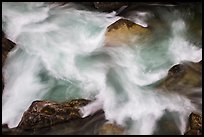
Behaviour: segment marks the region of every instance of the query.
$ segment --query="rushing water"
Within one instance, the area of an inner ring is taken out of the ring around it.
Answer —
[[[194,13],[189,6],[185,7],[153,5],[147,8],[136,8],[130,12],[122,12],[117,17],[115,12],[109,13],[102,13],[94,11],[90,11],[78,4],[71,3],[61,6],[55,4],[43,3],[2,3],[2,29],[6,34],[8,38],[18,45],[9,53],[6,64],[3,69],[3,74],[5,78],[5,86],[2,98],[2,123],[8,123],[8,127],[14,127],[18,125],[23,113],[35,99],[47,99],[61,102],[72,99],[81,98],[96,100],[91,104],[80,109],[84,117],[93,113],[98,109],[103,108],[105,112],[106,119],[128,127],[126,134],[158,134],[162,134],[158,122],[163,116],[171,117],[178,127],[179,130],[177,134],[183,134],[185,129],[187,116],[193,111],[197,110],[190,100],[184,96],[174,93],[158,92],[152,88],[145,87],[159,80],[166,76],[170,67],[183,61],[187,60],[196,62],[202,60],[202,26],[199,19],[198,13]],[[136,44],[132,46],[105,47],[103,43],[107,26],[119,19],[122,16],[144,26],[148,26],[152,28],[152,36],[141,44]],[[169,133],[174,131],[166,131]]]

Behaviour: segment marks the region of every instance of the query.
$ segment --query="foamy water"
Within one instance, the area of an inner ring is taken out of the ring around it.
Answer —
[[[122,17],[112,14],[95,12],[80,8],[80,5],[72,3],[63,6],[59,6],[46,3],[2,3],[2,28],[8,38],[17,44],[16,48],[9,53],[6,64],[3,69],[3,74],[5,78],[5,86],[2,98],[2,124],[7,122],[9,127],[16,127],[21,119],[23,113],[35,99],[48,99],[63,102],[63,101],[78,98],[83,98],[97,100],[81,109],[81,111],[84,117],[93,113],[102,107],[105,112],[106,119],[124,126],[130,126],[124,134],[153,134],[157,126],[157,121],[164,115],[166,110],[173,113],[178,113],[179,121],[176,123],[182,135],[185,129],[187,116],[193,111],[198,110],[187,97],[173,93],[157,92],[156,90],[146,88],[145,86],[155,82],[166,76],[170,67],[184,60],[187,60],[196,62],[202,60],[202,49],[190,42],[185,35],[187,27],[185,20],[181,17],[172,19],[169,23],[171,34],[156,41],[147,41],[140,45],[135,44],[133,47],[104,47],[104,36],[107,26]],[[147,18],[153,17],[148,13],[142,14],[137,11],[136,14],[144,17],[135,19],[136,23],[141,22],[147,24]],[[130,120],[132,124],[127,124],[127,120]]]

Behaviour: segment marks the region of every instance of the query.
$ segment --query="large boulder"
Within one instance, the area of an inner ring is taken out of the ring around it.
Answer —
[[[84,118],[81,117],[79,110],[79,108],[88,104],[92,101],[84,99],[75,99],[68,102],[64,102],[60,103],[52,101],[40,100],[42,101],[34,101],[28,109],[28,110],[24,112],[23,116],[18,126],[15,128],[10,129],[6,126],[2,126],[4,136],[5,135],[60,135],[110,135],[110,134],[114,135],[123,134],[125,130],[124,128],[114,123],[114,124],[110,123],[106,120],[105,115],[103,110],[99,110],[92,114]]]
[[[185,135],[202,135],[202,116],[199,114],[195,113],[191,113],[189,117],[188,125],[187,128],[187,132],[186,130]]]
[[[76,119],[81,119],[81,116],[79,112],[79,107],[85,106],[86,105],[90,102],[89,100],[81,99],[77,99],[69,102],[59,103],[52,101],[34,101],[31,105],[26,112],[24,112],[23,116],[18,126],[18,128],[23,129],[30,129],[35,130],[44,127],[51,126],[54,124],[71,120]]]
[[[194,62],[186,61],[185,62],[175,65],[174,66],[170,68],[166,77],[160,84],[159,87],[163,89],[165,89],[169,91],[173,91],[180,92],[187,89],[189,90],[189,89],[202,87],[202,61],[198,62]]]
[[[146,28],[134,23],[134,22],[124,19],[120,19],[118,20],[109,26],[108,25],[107,30],[105,36],[105,46],[115,46],[132,45],[141,42],[149,37],[147,37],[147,36],[150,32],[149,28]]]

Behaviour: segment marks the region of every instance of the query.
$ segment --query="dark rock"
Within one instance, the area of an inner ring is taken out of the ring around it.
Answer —
[[[202,67],[202,61],[203,60],[199,61],[199,63]]]
[[[123,6],[127,6],[129,4],[126,2],[94,2],[94,4],[95,8],[96,8],[102,11],[111,11],[116,10]]]
[[[4,32],[2,30],[2,38],[6,37],[5,36]]]
[[[99,131],[99,135],[120,135],[124,134],[125,129],[119,125],[111,123],[104,123],[101,127]]]
[[[71,120],[76,119],[81,119],[80,113],[77,111],[79,111],[79,107],[86,105],[90,102],[89,100],[81,99],[77,99],[69,102],[65,102],[60,104],[56,102],[52,101],[34,101],[31,105],[26,112],[24,112],[23,116],[18,126],[18,128],[23,129],[30,129],[35,130],[44,127],[50,126],[54,124]]]
[[[68,135],[72,134],[79,135],[81,134],[86,135],[90,134],[95,135],[103,135],[112,134],[114,135],[119,134],[123,134],[125,129],[122,127],[118,125],[114,124],[107,124],[103,110],[99,110],[95,112],[95,113],[84,118],[82,118],[79,112],[79,107],[85,106],[86,105],[91,102],[90,100],[80,99],[76,99],[68,102],[59,103],[52,101],[34,101],[31,105],[26,112],[24,112],[23,116],[18,126],[3,133],[5,134],[18,135],[24,134],[29,135],[36,135],[40,134],[47,135]]]
[[[2,134],[7,135],[98,135],[99,133],[100,127],[107,121],[105,118],[104,112],[101,110],[98,111],[92,115],[89,116],[82,119],[75,119],[63,122],[62,122],[45,127],[32,130],[28,130],[17,128],[19,127],[10,129],[9,130],[5,132],[3,130]]]
[[[6,134],[7,133],[10,131],[7,124],[2,124],[2,133]]]
[[[191,113],[189,117],[188,125],[187,128],[187,132],[186,130],[185,135],[202,135],[202,116],[200,114],[192,113]]]
[[[6,37],[3,31],[2,32],[2,49],[1,47],[2,51],[2,68],[4,66],[5,62],[6,59],[9,52],[15,47],[15,43],[14,43],[8,39]],[[2,78],[2,94],[3,92],[4,84],[3,75]]]
[[[159,86],[169,91],[176,91],[180,92],[185,89],[185,90],[188,89],[193,88],[202,87],[202,62],[194,62],[186,61],[180,64],[174,65],[168,72],[167,76],[164,80]]]
[[[19,125],[15,128],[4,130],[3,133],[5,135],[83,135],[98,135],[101,127],[107,121],[105,118],[104,112],[103,110],[99,110],[97,111],[93,114],[84,118],[81,117],[78,111],[79,111],[79,107],[83,106],[89,103],[90,102],[89,100],[81,99],[76,99],[68,102],[59,103],[51,101],[34,101],[27,111],[24,114]]]
[[[163,116],[157,121],[156,127],[154,131],[153,135],[179,135],[181,134],[180,131],[179,127],[177,123],[178,120],[179,122],[179,114],[175,112],[171,112],[167,110],[163,111],[165,112]]]
[[[2,46],[3,50],[8,51],[8,52],[12,50],[15,46],[15,43],[4,37],[2,39]]]
[[[94,3],[92,2],[81,2],[82,5],[89,7],[94,7]]]
[[[202,135],[202,133],[198,130],[194,130],[192,129],[188,131],[183,135]]]
[[[192,129],[198,130],[202,130],[202,119],[201,115],[195,113],[191,113],[189,117],[190,127]]]

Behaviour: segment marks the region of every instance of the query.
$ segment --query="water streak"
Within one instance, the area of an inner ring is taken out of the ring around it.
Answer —
[[[104,47],[104,36],[107,26],[120,18],[112,14],[89,11],[81,8],[79,4],[70,3],[62,6],[46,3],[23,3],[2,3],[2,29],[10,40],[14,41],[17,45],[13,51],[9,53],[6,64],[3,69],[5,80],[5,87],[2,99],[2,123],[8,123],[8,127],[14,127],[18,125],[24,111],[28,108],[32,101],[39,99],[48,99],[61,102],[75,98],[84,98],[97,100],[92,104],[85,107],[80,110],[84,117],[93,113],[98,109],[103,108],[105,112],[106,119],[128,127],[127,134],[153,134],[157,126],[157,121],[164,115],[167,110],[173,113],[178,113],[179,119],[176,124],[180,131],[180,135],[184,132],[186,123],[185,122],[190,112],[196,110],[196,108],[187,97],[172,93],[159,92],[153,89],[149,89],[144,87],[163,78],[167,73],[170,67],[184,60],[195,61],[200,61],[202,58],[202,50],[199,45],[195,45],[188,41],[185,34],[187,29],[186,21],[182,17],[174,18],[168,24],[171,32],[163,32],[166,37],[162,37],[158,40],[157,35],[158,31],[153,32],[153,40],[148,40],[144,43],[140,45],[117,47]],[[132,17],[137,17],[134,21],[148,23],[148,19],[153,18],[154,12],[149,11],[142,13],[136,10]],[[142,19],[137,15],[144,16]],[[168,13],[166,16],[171,17]]]

